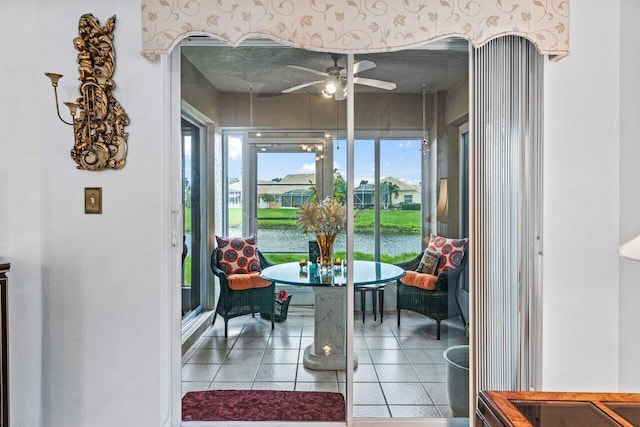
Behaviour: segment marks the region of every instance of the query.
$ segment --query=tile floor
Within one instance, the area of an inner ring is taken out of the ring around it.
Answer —
[[[442,322],[442,339],[438,342],[435,337],[435,321],[423,316],[407,312],[402,314],[402,326],[397,328],[395,312],[385,313],[385,323],[374,322],[370,312],[364,325],[356,315],[354,335],[354,350],[360,362],[354,373],[354,416],[359,417],[451,417],[446,387],[446,365],[442,352],[451,345],[468,344],[461,321],[457,318]],[[314,371],[303,367],[302,358],[305,347],[313,342],[313,309],[292,307],[286,321],[277,324],[272,332],[269,322],[256,317],[244,316],[229,321],[229,338],[224,339],[224,323],[219,317],[182,357],[182,386],[183,394],[189,391],[215,389],[265,389],[345,392],[345,373],[341,371]]]

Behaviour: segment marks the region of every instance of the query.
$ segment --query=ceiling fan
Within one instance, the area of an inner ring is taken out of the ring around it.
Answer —
[[[306,87],[313,86],[324,86],[321,93],[326,97],[335,97],[336,100],[345,100],[347,93],[347,87],[346,69],[338,65],[339,55],[332,54],[331,57],[334,61],[334,65],[327,68],[325,72],[305,67],[294,65],[287,65],[287,67],[311,73],[323,77],[322,79],[308,82],[283,90],[282,93],[291,93]],[[355,76],[354,83],[373,87],[386,90],[392,90],[396,88],[396,83]],[[372,69],[377,65],[373,62],[368,60],[363,60],[354,64],[354,75],[366,70]]]

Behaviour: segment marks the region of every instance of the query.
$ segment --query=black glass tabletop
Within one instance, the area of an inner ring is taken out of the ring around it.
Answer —
[[[321,273],[319,268],[310,263],[303,271],[298,262],[291,262],[270,266],[262,271],[261,276],[268,280],[283,284],[297,285],[302,286],[346,286],[347,272],[343,267],[333,269],[330,273],[326,274]],[[397,266],[385,263],[369,261],[361,261],[357,260],[353,262],[353,268],[354,286],[362,286],[385,283],[396,280],[405,274],[404,270]]]

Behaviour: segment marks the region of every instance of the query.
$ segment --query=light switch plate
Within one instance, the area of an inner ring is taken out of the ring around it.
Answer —
[[[92,187],[90,188],[85,188],[85,214],[102,214],[102,187]]]

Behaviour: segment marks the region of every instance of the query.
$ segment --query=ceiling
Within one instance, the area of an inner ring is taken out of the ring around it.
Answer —
[[[301,70],[287,67],[287,65],[296,65],[324,72],[329,67],[334,65],[330,53],[317,52],[254,40],[250,45],[232,48],[219,43],[213,44],[210,39],[192,38],[182,43],[181,52],[220,92],[247,93],[251,89],[259,96],[270,96],[281,94],[282,90],[311,81],[324,79],[320,76]],[[361,72],[357,76],[394,82],[397,86],[392,93],[421,93],[423,85],[428,93],[445,90],[468,74],[468,43],[462,39],[446,39],[448,40],[430,44],[425,48],[383,53],[359,54],[355,56],[355,62],[365,59],[372,61],[376,64],[375,68]],[[386,92],[384,90],[356,84],[356,92]],[[320,86],[310,86],[297,91],[299,93],[320,92]],[[341,55],[337,66],[346,67],[346,55]]]

